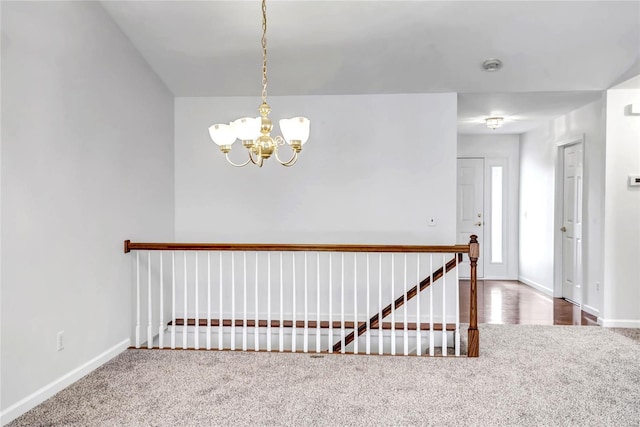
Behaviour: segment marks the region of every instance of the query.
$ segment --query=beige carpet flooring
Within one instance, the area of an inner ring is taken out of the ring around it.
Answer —
[[[149,426],[324,425],[552,426],[640,426],[640,342],[611,330],[597,327],[504,325],[481,325],[481,356],[477,358],[445,358],[327,355],[317,359],[304,354],[129,350],[13,422],[10,426]]]

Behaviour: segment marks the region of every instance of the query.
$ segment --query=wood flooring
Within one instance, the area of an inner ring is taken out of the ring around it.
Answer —
[[[565,325],[598,326],[596,317],[583,311],[577,306],[563,299],[549,297],[533,288],[517,281],[487,280],[478,280],[478,323],[505,324]],[[461,322],[469,322],[469,282],[461,280],[460,300]]]

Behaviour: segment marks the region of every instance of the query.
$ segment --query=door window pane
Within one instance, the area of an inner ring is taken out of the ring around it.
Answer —
[[[503,166],[492,166],[491,169],[491,263],[503,263]]]

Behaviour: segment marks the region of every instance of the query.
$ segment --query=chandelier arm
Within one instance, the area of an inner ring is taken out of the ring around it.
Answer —
[[[260,155],[260,153],[258,153],[258,158],[256,161],[254,158],[252,149],[248,151],[250,161],[255,165],[259,166],[257,167],[262,167],[263,162],[263,158]],[[258,150],[261,151],[261,147],[258,147]]]
[[[281,165],[286,166],[291,166],[296,163],[298,157],[298,153],[294,151],[292,156],[289,160],[285,161],[282,161],[278,155],[278,150],[276,149],[274,153],[277,160]]]
[[[230,160],[228,152],[227,154],[226,152],[225,156],[228,163],[235,167],[243,167],[247,165],[252,161],[251,157],[245,162],[241,164],[237,164]]]
[[[297,162],[298,158],[298,153],[293,152],[295,153],[294,154],[291,159],[287,162],[285,163],[281,163],[282,165],[286,167],[290,167],[294,165]]]

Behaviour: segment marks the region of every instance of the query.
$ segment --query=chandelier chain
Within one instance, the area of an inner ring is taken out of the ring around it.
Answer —
[[[266,34],[267,28],[266,5],[266,0],[262,0],[262,28],[263,32],[261,40],[263,57],[262,76],[262,100],[263,104],[266,104],[267,92],[267,45]]]

